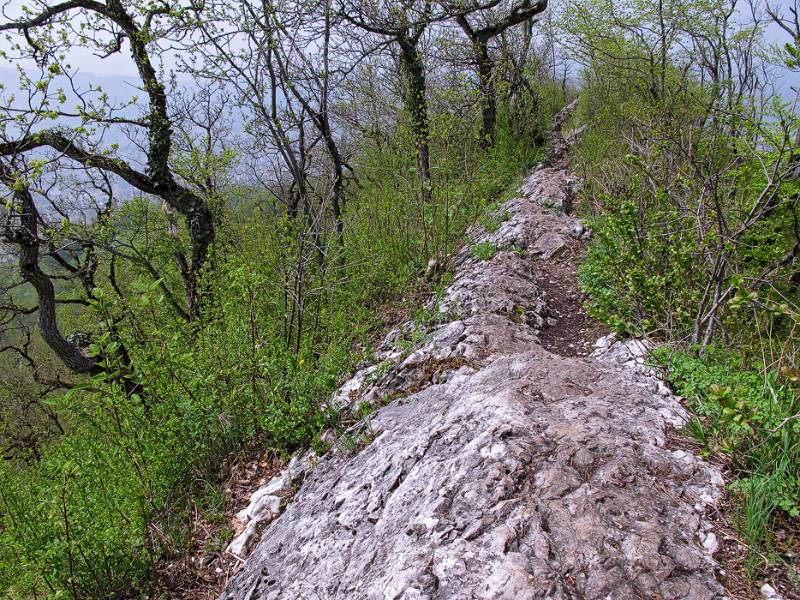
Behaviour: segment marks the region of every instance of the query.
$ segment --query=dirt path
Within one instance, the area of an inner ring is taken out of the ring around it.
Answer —
[[[537,259],[533,267],[536,273],[536,281],[545,298],[548,320],[547,326],[541,331],[539,336],[542,346],[553,353],[568,357],[587,356],[593,352],[595,342],[601,337],[610,333],[603,325],[588,316],[585,306],[588,299],[579,287],[577,269],[582,261],[587,245],[586,240],[572,240],[560,254],[548,260]]]

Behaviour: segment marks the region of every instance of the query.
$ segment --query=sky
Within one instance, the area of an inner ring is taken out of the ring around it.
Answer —
[[[95,55],[87,48],[74,48],[69,52],[68,62],[74,67],[85,73],[105,77],[124,77],[138,82],[136,70],[126,46],[122,52],[113,54],[104,58]],[[24,0],[0,0],[2,16],[0,20],[4,22],[18,19],[22,15],[21,6],[26,5],[31,6],[32,2]],[[4,34],[0,40],[0,50],[7,50],[11,47]],[[0,71],[10,68],[10,64],[3,65],[0,61]],[[60,0],[48,0],[47,5],[55,5]],[[34,64],[22,64],[23,68],[33,68]]]
[[[70,54],[69,59],[70,64],[84,72],[100,76],[119,76],[137,78],[136,70],[130,55],[124,52],[115,54],[105,58],[96,57],[91,51],[84,48],[73,49]],[[1,20],[6,21],[10,17],[16,17],[22,14],[20,6],[26,4],[25,0],[0,0],[0,5],[5,16]],[[789,40],[787,34],[775,24],[768,27],[767,35],[776,42],[782,44]],[[797,0],[768,0],[769,4],[780,12],[787,13],[789,6],[796,5]],[[168,54],[163,64],[167,68],[174,68],[175,63]],[[8,42],[4,39],[0,39],[0,50],[9,48]],[[552,9],[557,9],[560,0],[556,0],[551,3]],[[740,1],[739,5],[744,11],[745,2]],[[1,63],[0,70],[4,67]]]
[[[142,94],[136,90],[140,82],[126,44],[122,52],[103,58],[95,55],[87,48],[74,48],[70,52],[66,61],[79,72],[78,80],[85,89],[91,84],[100,85],[114,98],[122,102],[136,95],[144,99]],[[796,93],[790,90],[800,88],[800,73],[783,72],[776,74],[774,84],[782,96],[787,100],[791,100]],[[17,78],[14,67],[18,64],[27,69],[34,69],[33,62],[11,64],[10,60],[5,64],[0,60],[0,83],[4,84],[7,92],[17,89]],[[26,0],[0,0],[3,15],[0,19],[4,21],[18,17],[22,14],[21,9]],[[789,35],[773,23],[767,30],[767,37],[777,44],[782,45],[789,40]],[[799,0],[767,0],[779,12],[787,13],[789,6],[794,6]],[[168,53],[162,57],[162,66],[168,71],[176,68],[175,56]],[[7,50],[10,46],[4,35],[0,33],[0,50]],[[551,10],[558,11],[560,0],[552,0]],[[746,10],[746,2],[739,0],[740,10]],[[48,0],[48,4],[54,3]]]

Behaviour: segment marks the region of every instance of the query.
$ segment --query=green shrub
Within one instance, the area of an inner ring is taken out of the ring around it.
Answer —
[[[687,432],[703,445],[703,454],[723,454],[729,458],[737,478],[731,486],[740,496],[737,513],[738,526],[752,547],[761,551],[769,550],[772,541],[770,535],[777,511],[782,511],[792,518],[800,518],[800,420],[796,417],[800,409],[800,393],[792,377],[772,371],[765,376],[759,372],[741,368],[741,358],[729,352],[711,350],[707,357],[700,358],[681,351],[672,352],[664,348],[655,352],[655,359],[666,368],[669,381],[677,393],[685,397],[691,410],[699,416],[688,425]]]
[[[470,249],[473,256],[482,261],[487,261],[492,259],[498,252],[498,248],[496,244],[487,241],[476,244]]]

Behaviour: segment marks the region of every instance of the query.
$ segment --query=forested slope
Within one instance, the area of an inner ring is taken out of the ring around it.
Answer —
[[[442,4],[429,14],[423,3],[406,7],[405,17],[384,6],[214,3],[205,6],[111,2],[33,3],[27,12],[9,6],[0,28],[13,36],[3,55],[23,66],[16,89],[5,90],[2,142],[4,277],[3,281],[2,476],[0,486],[0,588],[11,597],[119,597],[158,593],[170,584],[156,576],[158,565],[191,551],[187,534],[197,514],[219,520],[227,464],[246,447],[279,454],[310,445],[324,450],[321,432],[347,426],[325,402],[341,374],[368,352],[371,336],[385,327],[380,315],[418,309],[414,297],[447,276],[446,256],[462,244],[463,232],[540,156],[541,128],[564,95],[546,80],[545,64],[530,62],[537,40],[502,6],[485,15],[502,25],[509,51],[497,62],[496,111],[491,129],[481,134],[478,87],[472,83],[471,46],[450,24],[458,11]],[[77,78],[82,45],[100,55],[127,56],[139,87],[125,100]],[[126,148],[106,142],[114,131],[131,139]],[[469,24],[482,9],[478,5],[459,11]],[[62,102],[68,92],[81,98],[76,107]],[[445,54],[430,52],[436,44],[451,47]],[[174,83],[165,68],[182,73]],[[544,7],[524,9],[528,19]],[[423,279],[429,260],[438,265]]]
[[[796,93],[800,34],[796,5],[717,1],[517,0],[161,1],[119,0],[4,2],[0,24],[3,77],[0,99],[0,592],[13,598],[170,597],[172,568],[199,550],[191,532],[202,521],[216,524],[208,548],[219,553],[234,535],[225,518],[230,467],[253,455],[276,466],[294,452],[312,448],[321,456],[362,416],[328,401],[351,371],[372,360],[384,333],[405,320],[418,324],[405,344],[416,346],[436,313],[422,305],[451,286],[470,226],[496,233],[511,214],[498,209],[546,154],[551,117],[575,97],[578,104],[566,128],[576,132],[566,211],[583,218],[579,230],[592,232],[579,278],[592,316],[619,335],[646,338],[660,346],[652,358],[695,415],[681,435],[696,439],[696,452],[723,465],[729,483],[726,518],[747,552],[735,569],[749,589],[778,567],[781,589],[796,584],[797,522],[800,501],[797,336],[800,235]],[[501,248],[488,237],[469,251],[475,260],[491,260]],[[577,313],[583,296],[574,293],[561,307]],[[539,286],[552,294],[561,284],[548,280]]]

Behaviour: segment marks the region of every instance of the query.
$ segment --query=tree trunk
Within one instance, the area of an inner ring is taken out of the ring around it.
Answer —
[[[430,158],[429,139],[430,131],[427,107],[425,74],[423,61],[415,42],[406,36],[398,39],[400,48],[400,63],[405,85],[404,103],[411,117],[413,135],[417,151],[417,162],[421,199],[425,202],[430,202],[432,190],[430,171]]]
[[[38,213],[31,194],[28,190],[14,192],[21,209],[20,221],[21,225],[14,241],[20,245],[19,263],[20,273],[24,280],[32,285],[38,296],[39,327],[42,338],[68,368],[77,373],[90,373],[99,371],[98,363],[92,358],[87,356],[76,346],[68,341],[59,330],[57,322],[55,291],[52,281],[41,269],[39,263]]]
[[[215,240],[216,231],[212,212],[206,203],[201,201],[193,204],[185,217],[189,233],[191,249],[191,261],[189,274],[186,280],[188,314],[192,320],[197,316],[202,303],[201,293],[198,288],[199,281],[210,254],[209,250]]]
[[[525,22],[525,38],[520,65],[516,68],[520,70],[524,67],[524,59],[527,54],[532,35],[532,19],[547,8],[548,0],[539,0],[533,4],[527,0],[517,5],[500,19],[485,25],[481,28],[476,28],[468,20],[468,12],[456,16],[455,20],[472,43],[475,66],[479,77],[482,120],[481,127],[481,145],[485,148],[493,145],[496,122],[497,102],[493,76],[494,65],[489,52],[488,41],[511,27]],[[517,83],[512,81],[512,92]]]
[[[188,269],[181,268],[187,296],[187,312],[191,320],[197,316],[201,302],[198,287],[198,280],[209,255],[209,250],[215,239],[215,226],[213,214],[205,200],[176,181],[170,168],[169,163],[173,132],[170,117],[167,108],[167,93],[151,61],[146,44],[148,35],[141,30],[120,0],[108,0],[106,10],[99,10],[126,32],[130,46],[130,52],[149,99],[149,117],[147,163],[146,171],[156,188],[156,193],[184,217],[189,233],[191,248],[191,262]]]
[[[497,108],[496,91],[494,85],[493,69],[494,65],[489,53],[487,40],[479,39],[473,43],[476,64],[480,86],[480,100],[482,121],[480,139],[482,147],[487,148],[493,146],[496,121]]]

